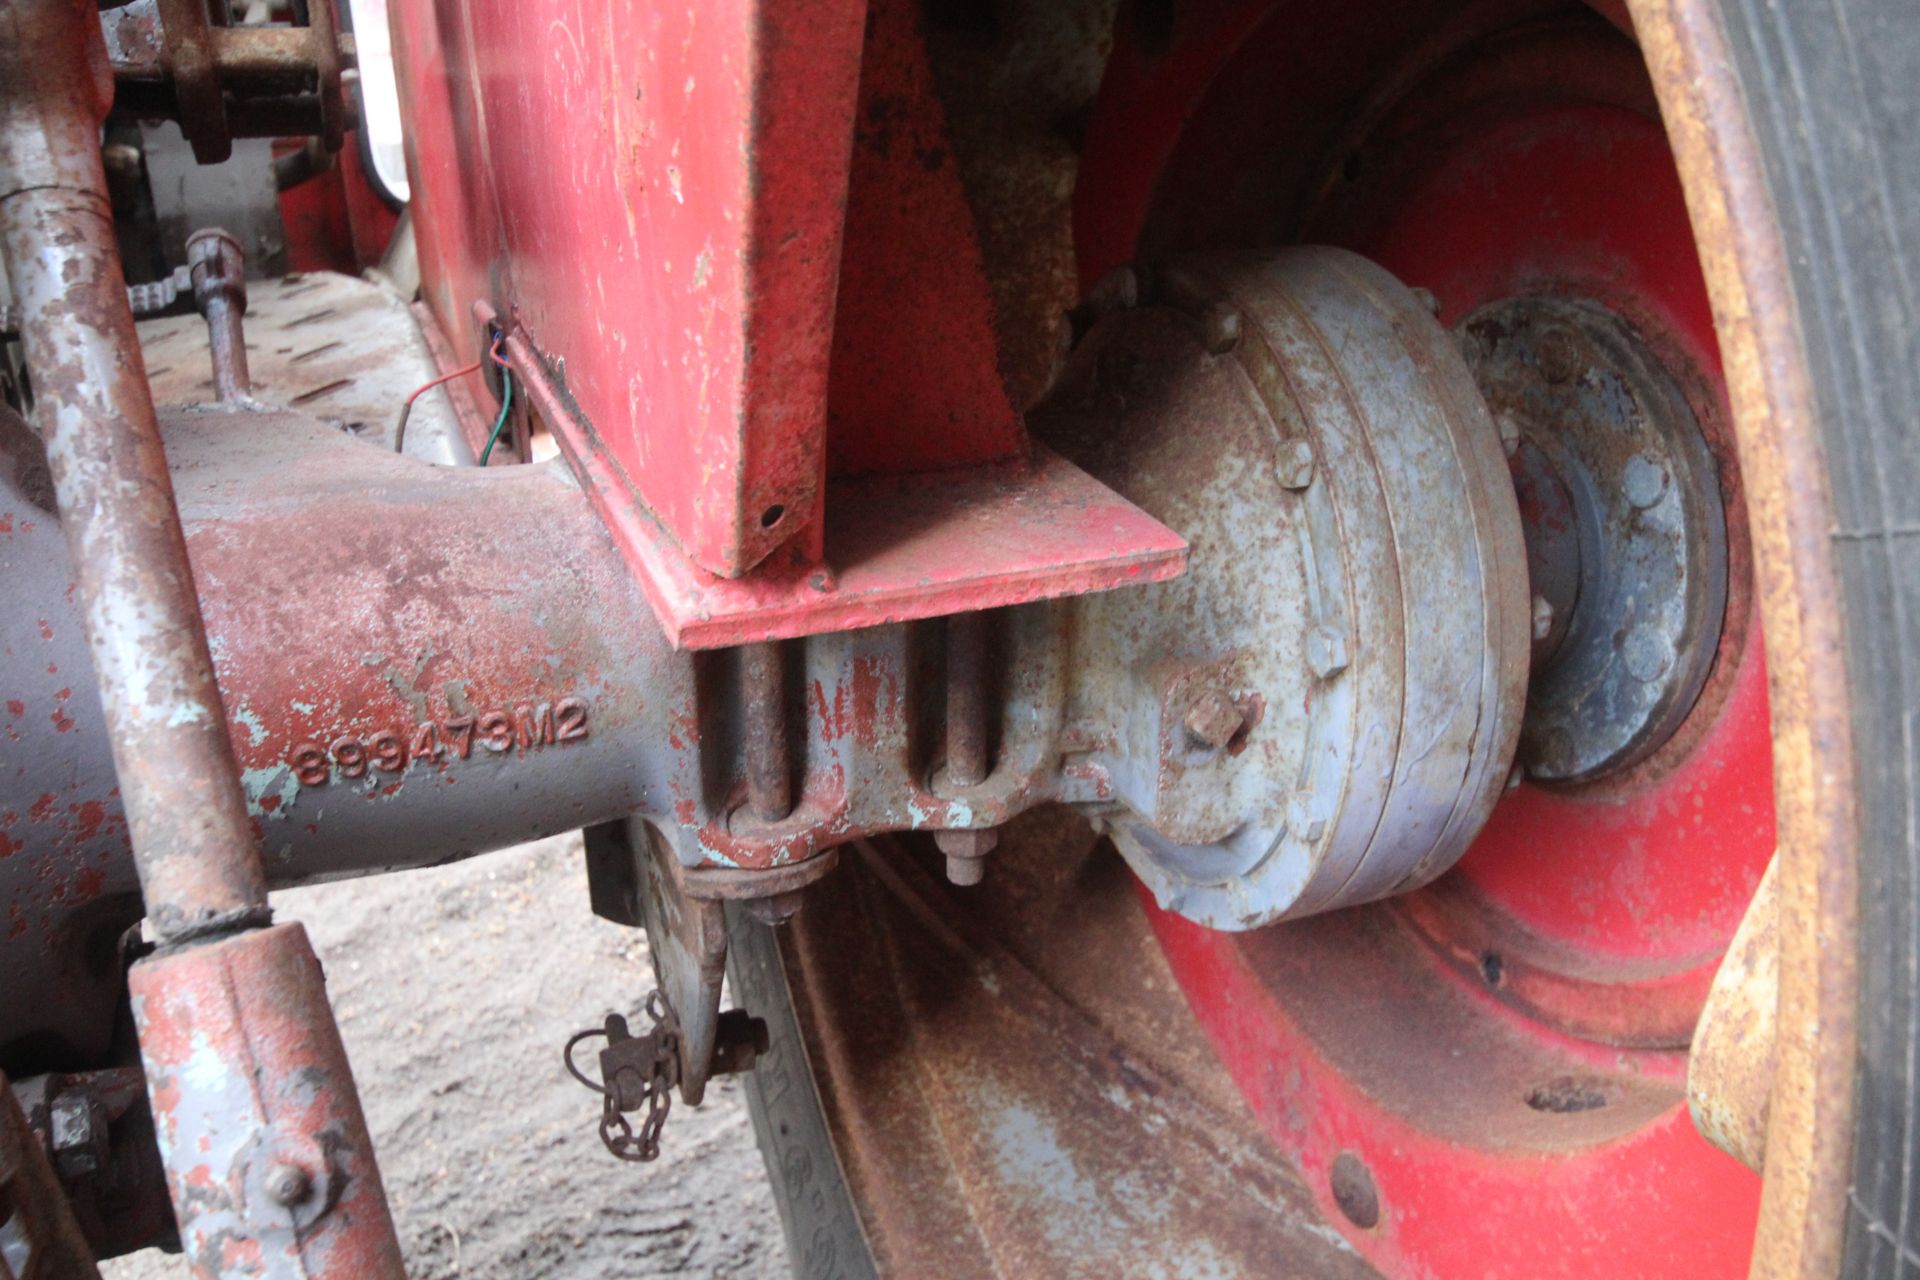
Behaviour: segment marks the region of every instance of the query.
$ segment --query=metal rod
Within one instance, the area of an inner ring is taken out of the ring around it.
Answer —
[[[182,1242],[198,1275],[229,1274],[228,1250],[238,1240],[293,1257],[313,1280],[403,1275],[398,1245],[317,962],[297,925],[270,929],[265,877],[245,805],[118,254],[98,137],[113,90],[96,8],[85,0],[12,0],[0,5],[0,235],[34,384],[37,426],[45,444],[148,919],[160,947],[132,967],[135,1020]],[[292,1167],[311,1177],[300,1197],[255,1189],[262,1163],[270,1176]]]
[[[952,615],[946,622],[947,658],[946,755],[945,780],[951,786],[970,787],[983,783],[991,772],[985,689],[987,660],[987,614],[981,611]]]
[[[740,651],[742,700],[744,711],[745,750],[750,808],[755,818],[763,822],[776,822],[788,816],[792,809],[791,768],[786,729],[785,671],[781,645],[774,641],[743,646]]]
[[[35,417],[45,444],[76,577],[148,914],[162,942],[267,917],[266,889],[238,779],[118,256],[97,135],[112,90],[89,46],[100,44],[97,16],[69,0],[17,0],[0,11],[0,233],[35,387]]]
[[[67,1197],[53,1170],[46,1153],[26,1119],[5,1075],[0,1073],[0,1216],[0,1275],[13,1276],[13,1265],[21,1266],[20,1275],[54,1277],[64,1280],[98,1280],[99,1271]]]
[[[212,228],[196,231],[188,240],[186,246],[196,304],[205,318],[209,329],[211,360],[216,393],[223,403],[249,399],[252,391],[242,321],[246,307],[244,250],[237,239],[223,229]]]

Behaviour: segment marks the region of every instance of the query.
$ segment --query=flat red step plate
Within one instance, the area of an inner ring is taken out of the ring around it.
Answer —
[[[634,500],[625,476],[555,389],[524,340],[516,336],[508,344],[518,380],[562,447],[629,561],[673,644],[683,648],[714,648],[1005,606],[1172,578],[1184,571],[1187,547],[1180,536],[1071,463],[1038,445],[1024,461],[929,473],[834,479],[828,484],[823,558],[811,562],[792,549],[777,551],[745,578],[721,578],[696,567]]]

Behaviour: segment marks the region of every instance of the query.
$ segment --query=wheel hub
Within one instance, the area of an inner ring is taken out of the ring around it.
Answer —
[[[1559,782],[1587,781],[1646,758],[1672,735],[1695,703],[1714,659],[1727,602],[1727,536],[1714,459],[1681,386],[1622,320],[1595,303],[1526,296],[1475,310],[1459,327],[1462,349],[1500,429],[1519,495],[1533,595],[1533,669],[1518,758],[1531,778]]]

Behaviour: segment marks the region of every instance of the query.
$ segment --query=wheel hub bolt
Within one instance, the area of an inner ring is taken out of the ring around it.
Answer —
[[[1623,475],[1623,492],[1635,508],[1646,510],[1658,503],[1665,491],[1668,477],[1664,467],[1644,455],[1637,455],[1628,462]]]
[[[1311,486],[1314,474],[1315,458],[1311,443],[1303,439],[1297,439],[1282,447],[1279,456],[1279,480],[1284,487],[1293,490],[1302,490]]]
[[[1306,656],[1309,667],[1318,678],[1327,679],[1344,670],[1350,662],[1345,633],[1336,627],[1321,625],[1310,630],[1306,642]]]
[[[1532,600],[1532,635],[1535,640],[1545,640],[1551,633],[1556,612],[1551,602],[1541,595],[1535,595]]]

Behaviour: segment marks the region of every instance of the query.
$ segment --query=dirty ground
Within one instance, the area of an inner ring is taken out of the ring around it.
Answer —
[[[789,1275],[780,1228],[741,1092],[733,1080],[716,1080],[699,1110],[676,1107],[666,1129],[663,1159],[649,1166],[616,1162],[594,1136],[597,1099],[564,1075],[559,1050],[569,1032],[597,1024],[615,1008],[635,1019],[652,979],[643,936],[590,915],[580,840],[576,833],[446,867],[275,893],[276,913],[305,923],[326,969],[330,993],[363,1097],[412,1280],[554,1277],[738,1277],[765,1280]],[[185,1271],[177,1256],[149,1251],[103,1265],[107,1280],[177,1280]]]

